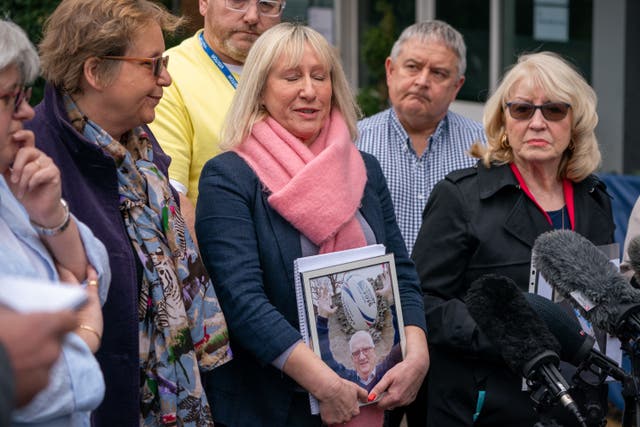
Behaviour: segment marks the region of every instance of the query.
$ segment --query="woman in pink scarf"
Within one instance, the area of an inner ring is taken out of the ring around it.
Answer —
[[[373,410],[377,421],[368,426],[382,425],[382,410],[408,404],[413,400],[430,364],[422,299],[414,267],[407,254],[395,217],[385,180],[376,159],[355,149],[356,121],[359,113],[335,51],[318,32],[300,25],[282,23],[264,33],[254,45],[245,63],[240,84],[227,118],[223,140],[224,153],[209,161],[202,171],[197,208],[196,229],[206,267],[210,272],[229,326],[234,360],[214,371],[205,385],[217,426],[314,426],[350,422],[355,423]],[[294,288],[293,263],[296,258],[364,246],[381,242],[395,256],[407,345],[406,357],[383,376],[370,394],[353,382],[341,378],[304,344],[299,331]],[[320,416],[311,416],[308,393],[319,399]],[[376,404],[362,408],[358,404],[380,397]]]

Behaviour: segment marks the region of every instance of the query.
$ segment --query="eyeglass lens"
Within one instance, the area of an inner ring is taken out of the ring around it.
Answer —
[[[564,119],[566,116],[570,107],[570,104],[559,102],[554,102],[537,105],[525,102],[510,102],[506,104],[509,110],[511,117],[517,120],[527,120],[533,117],[536,109],[540,109],[544,118],[551,121],[558,121]]]
[[[261,15],[269,17],[276,17],[281,14],[285,6],[285,2],[280,0],[257,0],[256,3],[258,11]],[[226,0],[226,7],[229,9],[240,12],[245,12],[248,10],[251,0]]]
[[[32,92],[32,88],[30,87],[25,87],[23,86],[19,91],[15,98],[14,110],[14,114],[18,112],[23,102],[27,102],[28,103],[31,97]]]
[[[151,66],[152,73],[154,77],[159,77],[164,69],[168,66],[169,56],[162,56],[150,58],[135,57],[123,56],[102,56],[101,59],[124,61],[137,62],[145,64],[150,64]]]
[[[153,67],[153,74],[155,77],[159,77],[163,70],[163,69],[167,68],[169,60],[169,56],[162,56],[164,57],[160,57],[152,58],[153,62],[152,61]]]
[[[354,358],[356,358],[360,356],[361,354],[365,354],[366,355],[369,351],[373,349],[373,347],[367,347],[360,349],[356,350],[351,353]]]

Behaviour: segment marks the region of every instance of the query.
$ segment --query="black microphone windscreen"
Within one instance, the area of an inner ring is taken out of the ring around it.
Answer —
[[[627,248],[627,254],[629,259],[629,263],[632,269],[636,274],[640,273],[640,234],[631,239]]]
[[[531,308],[520,290],[512,280],[506,277],[494,275],[487,275],[479,278],[472,283],[465,298],[465,302],[470,314],[476,322],[479,328],[498,349],[508,366],[515,372],[526,377],[528,373],[526,367],[528,363],[545,352],[552,351],[557,355],[560,351],[560,345],[544,323]]]
[[[623,306],[640,303],[640,291],[633,289],[610,261],[607,256],[588,240],[577,233],[569,230],[554,230],[542,234],[536,239],[533,249],[533,258],[536,268],[542,275],[560,294],[574,302],[578,301],[582,295],[591,303],[586,309],[580,302],[575,304],[582,312],[584,316],[596,326],[611,333],[615,333],[617,323],[622,316]],[[576,298],[576,293],[581,294]]]
[[[585,332],[575,317],[563,307],[542,296],[531,293],[524,293],[525,298],[531,307],[545,323],[549,330],[560,343],[561,349],[559,356],[563,360],[573,364],[578,364],[584,360],[589,354],[594,345],[594,339]]]

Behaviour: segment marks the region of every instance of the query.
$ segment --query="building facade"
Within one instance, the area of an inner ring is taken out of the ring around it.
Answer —
[[[597,131],[603,157],[602,172],[640,174],[640,106],[636,100],[640,98],[640,27],[636,22],[640,16],[640,2],[636,0],[288,0],[283,20],[305,22],[323,33],[339,50],[348,78],[361,97],[361,105],[372,100],[381,110],[386,104],[386,95],[384,85],[384,58],[389,54],[390,44],[406,26],[421,20],[442,19],[455,27],[464,35],[468,48],[466,82],[451,109],[481,121],[484,101],[496,86],[505,69],[515,62],[520,53],[548,50],[560,53],[577,67],[597,92],[599,99],[598,111],[600,119]],[[368,114],[375,105],[364,109]],[[197,3],[183,0],[183,8],[188,3]]]

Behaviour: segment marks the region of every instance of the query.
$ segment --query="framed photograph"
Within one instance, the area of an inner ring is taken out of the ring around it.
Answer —
[[[317,355],[341,377],[354,382],[370,391],[388,370],[404,358],[406,345],[397,279],[393,253],[301,272],[304,302],[310,345]]]

